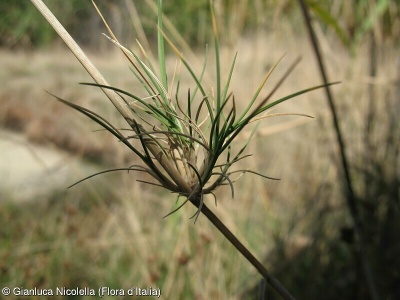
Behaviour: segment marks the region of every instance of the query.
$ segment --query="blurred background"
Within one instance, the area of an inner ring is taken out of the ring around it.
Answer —
[[[202,216],[193,224],[194,207],[187,205],[167,218],[162,218],[176,207],[176,197],[160,189],[137,182],[141,174],[117,172],[95,177],[68,189],[71,184],[95,172],[135,164],[138,160],[108,133],[100,131],[96,124],[56,101],[48,92],[98,112],[117,127],[126,126],[108,100],[97,88],[78,84],[93,81],[29,0],[1,0],[0,5],[0,196],[0,286],[32,288],[75,288],[108,286],[112,288],[160,287],[163,299],[258,299],[260,276]],[[354,228],[354,217],[349,208],[345,180],[330,108],[323,90],[314,91],[278,106],[274,112],[308,114],[314,119],[292,116],[269,118],[262,122],[247,151],[251,156],[240,165],[282,180],[272,182],[247,173],[235,182],[235,198],[231,199],[229,187],[217,191],[218,207],[211,196],[206,202],[233,232],[298,299],[374,299],[366,275],[362,253],[367,257],[374,287],[380,299],[400,299],[400,122],[398,116],[400,109],[400,5],[398,1],[380,0],[329,1],[306,1],[330,82],[342,81],[331,88],[345,145],[345,153],[364,242],[361,249]],[[285,55],[261,94],[260,99],[267,94],[293,60],[300,56],[302,61],[277,93],[275,98],[323,83],[298,0],[218,0],[215,5],[221,45],[223,78],[227,78],[234,55],[239,51],[231,87],[239,108],[246,105],[270,68]],[[44,1],[112,85],[139,94],[143,92],[124,57],[112,43],[101,34],[106,30],[91,2],[75,0]],[[208,0],[164,1],[165,25],[168,35],[200,74],[207,44],[212,45],[212,28]],[[97,4],[122,44],[139,54],[138,40],[148,53],[157,53],[156,4],[153,0],[97,0]],[[206,78],[210,92],[214,87],[213,51],[210,51]],[[177,60],[170,48],[166,63],[172,75]],[[194,86],[189,77],[182,72],[182,90]],[[250,133],[245,131],[238,139],[237,147],[241,147]],[[268,291],[267,299],[280,299],[272,292]]]

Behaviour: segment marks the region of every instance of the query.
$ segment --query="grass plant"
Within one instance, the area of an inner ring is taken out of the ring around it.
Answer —
[[[221,66],[217,23],[212,1],[210,1],[211,15],[214,37],[215,73],[215,88],[210,91],[203,83],[203,76],[207,66],[207,59],[199,76],[163,30],[162,1],[158,0],[158,66],[154,66],[148,58],[146,50],[139,45],[142,51],[141,56],[131,51],[120,43],[103,18],[109,33],[109,38],[122,52],[128,60],[133,74],[142,85],[146,95],[142,96],[116,87],[110,86],[78,46],[42,2],[38,0],[31,1],[37,7],[62,38],[95,81],[97,83],[84,83],[102,89],[128,124],[130,128],[118,128],[98,114],[84,107],[74,104],[54,95],[57,100],[75,109],[90,118],[113,135],[136,155],[142,163],[122,168],[116,168],[94,174],[76,183],[107,172],[122,171],[134,171],[147,173],[154,181],[142,181],[148,184],[161,187],[185,199],[168,216],[178,210],[187,203],[192,203],[197,209],[192,217],[195,223],[202,212],[236,248],[259,272],[270,286],[286,299],[295,299],[267,270],[210,209],[205,203],[205,195],[213,195],[216,203],[215,191],[222,186],[229,186],[233,198],[235,194],[234,183],[241,174],[250,173],[269,179],[276,179],[249,169],[234,169],[238,161],[248,159],[250,155],[244,154],[251,138],[235,153],[232,149],[232,145],[238,135],[252,123],[273,116],[282,115],[272,113],[271,109],[279,104],[302,94],[330,85],[326,84],[304,89],[273,101],[271,99],[300,60],[295,60],[272,88],[265,98],[259,99],[260,93],[279,62],[270,69],[253,95],[249,97],[248,103],[243,111],[238,111],[234,95],[229,90],[236,59],[235,55],[225,82],[221,73]],[[167,42],[193,79],[194,86],[188,90],[184,98],[180,92],[180,74],[177,70],[169,82],[165,57],[165,41]]]

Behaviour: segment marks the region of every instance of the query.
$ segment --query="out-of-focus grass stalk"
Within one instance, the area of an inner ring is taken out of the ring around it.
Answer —
[[[333,96],[328,85],[324,87],[333,122],[333,127],[336,135],[336,139],[339,146],[339,151],[344,177],[343,184],[348,208],[350,212],[353,222],[354,230],[356,237],[357,251],[362,264],[362,267],[364,274],[370,293],[371,299],[376,300],[380,299],[376,283],[366,249],[365,237],[364,236],[362,221],[358,208],[357,197],[354,191],[353,182],[351,178],[349,165],[347,156],[346,155],[346,146],[339,122],[339,118]],[[328,83],[328,80],[321,52],[320,52],[317,39],[311,23],[307,5],[304,0],[298,0],[304,17],[310,40],[318,64],[321,77],[324,83]]]

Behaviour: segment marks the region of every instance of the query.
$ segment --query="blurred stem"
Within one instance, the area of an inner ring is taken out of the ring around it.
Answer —
[[[362,263],[362,267],[368,286],[371,298],[374,300],[380,299],[368,256],[366,252],[366,248],[361,219],[357,205],[356,196],[354,191],[349,169],[349,166],[345,150],[346,148],[342,133],[339,125],[339,121],[333,97],[331,93],[330,88],[327,84],[328,80],[324,64],[317,40],[315,33],[312,27],[310,18],[307,6],[304,0],[298,0],[303,14],[309,35],[310,40],[318,63],[320,74],[325,85],[325,91],[333,121],[333,124],[339,149],[342,166],[345,177],[344,183],[345,187],[347,204],[353,221],[354,230],[356,237],[357,251]]]
[[[369,84],[369,89],[368,110],[366,118],[366,124],[364,140],[365,154],[365,162],[368,164],[372,164],[373,158],[373,154],[372,133],[373,133],[376,109],[375,104],[375,83],[373,82]],[[376,78],[377,68],[377,46],[376,39],[373,29],[370,33],[369,58],[370,62],[369,69],[369,75],[371,79]],[[367,175],[365,181],[366,189],[370,189],[371,183],[371,179],[369,175]],[[366,192],[368,195],[368,190]]]
[[[240,242],[237,238],[224,224],[203,202],[202,206],[201,211],[209,220],[224,236],[258,271],[263,277],[266,281],[275,291],[281,295],[283,299],[292,300],[296,300],[279,281],[271,275],[258,259]],[[200,207],[200,196],[190,201],[192,204],[198,208]]]
[[[369,86],[369,102],[367,120],[366,135],[370,136],[372,132],[374,123],[374,115],[376,110],[375,107],[374,97],[375,95],[375,83],[371,83]],[[370,61],[369,70],[369,75],[372,79],[376,77],[377,69],[377,46],[375,34],[372,30],[370,33],[370,38],[369,57]],[[368,141],[369,144],[372,141]]]
[[[374,98],[375,96],[375,82],[370,82],[368,89],[368,97],[369,95],[368,104],[368,109],[366,117],[366,123],[364,131],[364,163],[369,166],[372,166],[374,162],[374,150],[372,136],[374,127],[376,110]],[[373,30],[370,31],[369,52],[369,77],[373,80],[376,76],[377,68],[377,49],[376,38]],[[364,194],[369,196],[372,185],[372,177],[370,172],[365,172],[364,179]]]

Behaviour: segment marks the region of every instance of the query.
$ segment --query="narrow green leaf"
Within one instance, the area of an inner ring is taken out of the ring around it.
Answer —
[[[222,99],[226,99],[228,92],[232,76],[238,53],[236,52],[232,63],[231,65],[230,72],[229,72],[227,81],[225,85],[224,91],[222,95]]]
[[[195,82],[196,82],[196,86],[198,87],[201,92],[203,97],[206,97],[206,94],[203,87],[202,88],[201,81],[197,77],[187,61],[168,37],[163,33],[164,38],[168,43],[175,53],[180,59],[183,63]]]
[[[269,71],[266,75],[261,83],[257,89],[255,93],[244,111],[238,118],[238,122],[239,122],[244,118],[251,108],[259,95],[261,91],[265,85],[266,82],[272,73],[278,65],[283,58],[285,56],[282,56]]]
[[[109,86],[92,83],[80,83],[83,85],[94,86],[98,87],[112,90],[130,97],[136,100],[149,110],[152,113],[148,115],[150,115],[160,122],[163,125],[167,127],[167,128],[171,126],[171,124],[176,128],[174,120],[170,118],[167,114],[165,114],[163,110],[155,106],[150,104],[138,97],[128,92],[121,89]]]
[[[208,45],[206,45],[205,56],[202,70],[198,79],[200,84],[201,84],[203,77],[205,73],[206,68],[208,60]],[[194,91],[190,100],[191,100],[190,103],[192,103],[199,89],[198,85],[196,85]]]
[[[160,70],[161,82],[164,87],[168,87],[167,81],[167,77],[165,61],[165,57],[164,40],[162,32],[163,30],[163,23],[162,19],[163,17],[162,4],[162,0],[158,0],[158,28],[157,32],[158,42],[158,54]]]
[[[320,85],[305,89],[302,90],[284,97],[277,100],[257,110],[252,117],[253,118],[263,112],[271,108],[276,105],[293,98],[298,96],[312,91],[314,90],[341,83],[339,82],[333,82],[331,83]]]
[[[216,97],[216,109],[217,115],[219,111],[220,113],[221,107],[221,67],[219,46],[218,35],[215,10],[214,9],[214,5],[212,0],[210,0],[211,17],[212,21],[214,36],[214,46],[215,50],[216,66],[216,82],[217,86]],[[217,134],[215,137],[217,137],[219,131],[220,123],[220,118],[215,117],[215,130]]]

